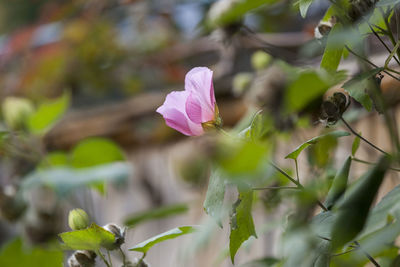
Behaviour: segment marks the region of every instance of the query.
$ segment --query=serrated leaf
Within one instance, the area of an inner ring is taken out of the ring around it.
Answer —
[[[252,236],[257,237],[251,212],[252,210],[253,194],[253,190],[248,190],[239,192],[239,197],[237,201],[233,204],[232,213],[230,219],[230,238],[229,247],[230,255],[232,263],[234,263],[234,258],[238,250],[242,244]]]
[[[382,68],[378,68],[367,72],[361,73],[363,74],[358,75],[346,82],[343,86],[343,87],[349,94],[352,97],[357,101],[362,104],[367,111],[371,111],[372,107],[372,102],[368,94],[368,89],[370,86],[371,81],[369,79],[373,78],[376,75],[384,69]]]
[[[354,140],[352,144],[352,156],[356,156],[355,155],[359,147],[360,143],[360,137],[356,136],[354,139]],[[361,135],[361,131],[359,134]]]
[[[39,105],[36,111],[29,117],[28,122],[28,127],[30,132],[36,134],[43,134],[47,131],[60,119],[67,109],[70,103],[70,93],[65,93],[60,97],[53,100],[48,100]]]
[[[59,195],[64,195],[77,188],[107,182],[120,182],[126,180],[132,172],[132,166],[126,163],[116,162],[117,163],[106,164],[88,168],[80,169],[65,167],[57,167],[41,170],[40,169],[28,175],[23,179],[22,186],[23,191],[36,186],[48,186],[54,189]]]
[[[299,146],[286,156],[285,159],[289,158],[295,160],[297,160],[297,158],[302,151],[309,146],[315,144],[320,140],[324,138],[329,136],[332,137],[337,138],[350,135],[350,133],[343,131],[333,131],[316,137],[315,137],[305,142]]]
[[[307,13],[308,9],[313,2],[315,0],[300,0],[299,3],[299,7],[301,16],[304,18],[305,18]]]
[[[222,229],[222,224],[221,220],[222,210],[225,193],[226,183],[225,185],[225,180],[222,176],[221,172],[218,170],[213,170],[211,174],[205,200],[203,205],[205,212],[213,218]]]
[[[328,193],[328,195],[325,202],[325,206],[329,209],[333,208],[332,207],[336,202],[344,193],[346,189],[350,169],[351,161],[351,157],[348,157],[341,168],[337,173],[334,178],[332,185]]]
[[[379,160],[378,164],[371,168],[351,190],[350,189],[343,199],[338,205],[337,217],[332,229],[332,245],[333,249],[337,249],[355,238],[363,229],[369,213],[370,208],[380,186],[382,182],[389,163],[388,158],[384,156]]]
[[[64,243],[65,247],[72,250],[88,250],[97,251],[103,248],[107,248],[112,247],[115,241],[115,237],[112,233],[93,223],[92,222],[91,226],[85,229],[68,232],[61,233],[59,235]]]
[[[62,251],[58,250],[50,250],[44,249],[40,247],[25,247],[21,239],[17,238],[2,246],[0,253],[0,266],[5,267],[63,267],[63,255]]]
[[[187,204],[172,204],[174,205],[163,206],[159,208],[147,210],[145,211],[135,213],[130,215],[125,219],[124,224],[125,225],[129,227],[134,227],[139,224],[147,221],[152,220],[164,218],[176,215],[185,213],[189,210]]]
[[[173,239],[178,237],[184,235],[192,233],[196,231],[196,228],[192,226],[181,226],[183,227],[178,227],[153,237],[129,249],[131,251],[137,251],[146,254],[150,248],[151,248],[155,245],[166,240]]]
[[[330,32],[327,39],[327,43],[320,66],[321,68],[326,70],[326,71],[331,73],[336,71],[340,63],[340,61],[342,57],[344,47],[344,43],[338,44],[336,40],[335,41],[336,37],[335,35],[340,32],[342,28],[341,24],[337,23],[333,27]]]

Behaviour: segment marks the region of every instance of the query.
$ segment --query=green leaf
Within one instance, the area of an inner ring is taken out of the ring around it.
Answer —
[[[352,188],[348,192],[343,199],[338,205],[338,214],[332,229],[332,245],[333,249],[337,249],[348,242],[352,240],[362,231],[368,216],[370,208],[380,186],[382,182],[389,163],[388,158],[384,156],[379,161],[366,175],[362,177],[358,183]]]
[[[203,205],[205,212],[213,218],[222,229],[222,224],[221,220],[222,210],[225,193],[225,180],[222,176],[221,172],[218,170],[213,170],[211,174],[205,200]]]
[[[129,227],[133,227],[141,223],[151,220],[165,218],[167,217],[185,213],[189,210],[187,204],[172,204],[174,205],[163,206],[159,208],[147,210],[145,211],[135,213],[130,215],[125,219],[124,224],[125,225]]]
[[[285,107],[287,112],[294,112],[302,110],[304,108],[311,102],[322,96],[330,87],[337,84],[342,81],[346,78],[346,72],[341,71],[341,72],[334,73],[334,75],[323,70],[316,71],[312,69],[307,69],[295,74],[295,79],[290,83],[285,93],[284,100]]]
[[[196,231],[196,228],[192,226],[181,226],[183,227],[178,227],[153,237],[129,249],[129,250],[134,251],[142,252],[142,253],[146,254],[150,248],[151,248],[155,245],[166,240],[173,239],[180,236],[192,233]]]
[[[2,247],[0,253],[0,266],[5,267],[63,267],[63,255],[62,251],[56,250],[47,250],[40,247],[24,247],[21,238],[16,238]]]
[[[220,167],[227,173],[230,174],[229,178],[234,178],[235,176],[246,175],[250,173],[255,173],[260,170],[268,155],[269,149],[268,144],[262,145],[262,144],[250,141],[239,141],[235,140],[223,145],[221,154],[218,159]]]
[[[327,43],[323,56],[320,66],[321,68],[326,70],[328,72],[335,72],[337,69],[339,65],[340,61],[342,57],[344,47],[344,43],[340,44],[337,44],[336,40],[331,40],[336,37],[335,34],[339,32],[342,28],[341,24],[337,23],[333,27],[330,32],[327,39]]]
[[[299,7],[301,16],[304,18],[305,18],[309,7],[313,2],[315,0],[300,0],[299,3]]]
[[[345,162],[341,168],[337,173],[334,179],[325,202],[325,206],[329,209],[333,208],[332,207],[336,202],[344,193],[346,189],[347,185],[350,168],[351,162],[351,157],[348,157]]]
[[[360,143],[360,137],[356,136],[353,142],[352,147],[352,156],[356,156],[355,155],[359,147]],[[359,132],[359,135],[361,135],[361,132]]]
[[[85,229],[68,232],[66,232],[59,234],[64,244],[67,249],[76,250],[88,250],[97,251],[103,248],[107,248],[112,247],[115,241],[115,237],[112,233],[93,223],[92,222],[91,226]]]
[[[67,109],[70,103],[70,93],[65,93],[60,97],[53,100],[48,100],[41,104],[35,112],[29,117],[28,122],[28,127],[30,131],[35,134],[43,134],[47,131],[60,119]]]
[[[371,85],[369,84],[371,83],[370,79],[374,77],[380,72],[384,69],[382,68],[379,68],[366,72],[356,76],[344,84],[343,87],[349,94],[352,97],[357,101],[362,104],[367,111],[371,111],[372,107],[372,102],[368,94],[368,89]]]
[[[239,197],[237,201],[233,204],[232,213],[230,219],[230,230],[231,228],[230,237],[230,241],[229,245],[230,255],[232,263],[234,263],[234,258],[238,250],[242,244],[252,236],[257,237],[255,230],[252,216],[251,212],[252,210],[253,194],[253,190],[247,190],[239,192]]]
[[[54,152],[48,153],[42,160],[39,165],[39,166],[37,167],[42,169],[57,166],[67,166],[69,163],[68,155],[65,153],[61,151],[56,151]]]
[[[93,137],[84,140],[80,142],[76,145],[71,153],[70,157],[71,165],[76,168],[84,168],[119,161],[124,161],[125,157],[122,151],[118,145],[109,139],[97,137]],[[97,183],[92,186],[99,191],[104,196],[106,188],[104,183]]]
[[[337,138],[350,135],[350,133],[343,131],[333,131],[316,137],[315,137],[305,142],[299,146],[285,157],[285,159],[289,158],[295,160],[297,160],[298,157],[301,152],[306,148],[311,145],[315,144],[322,139],[328,137],[332,137]]]
[[[378,257],[381,253],[394,247],[394,243],[397,238],[400,234],[400,221],[398,220],[385,226],[374,232],[366,236],[359,240],[359,242],[363,250],[369,252],[367,253],[373,257]],[[365,258],[365,254],[361,251],[357,251],[352,254],[350,259],[354,262],[362,262]]]
[[[376,3],[376,7],[382,7],[388,5],[395,5],[400,2],[400,0],[381,0]]]
[[[272,4],[278,1],[276,0],[239,0],[235,1],[231,1],[223,3],[217,3],[212,6],[208,14],[207,25],[212,28],[216,27],[220,27],[242,19],[244,15],[250,11],[260,7],[264,5]]]
[[[371,233],[383,227],[387,224],[387,218],[394,217],[398,220],[400,220],[400,184],[394,188],[394,189],[384,196],[380,202],[373,208],[369,217],[368,218],[365,229],[363,231],[359,236],[362,237]]]
[[[23,191],[36,186],[48,186],[53,188],[59,195],[65,195],[73,190],[83,186],[89,186],[95,184],[107,182],[120,182],[128,178],[132,171],[132,167],[126,163],[117,162],[117,163],[106,164],[89,168],[81,169],[77,169],[66,167],[57,167],[41,170],[40,169],[28,175],[23,179],[22,186]]]
[[[83,140],[76,145],[71,153],[71,164],[73,167],[80,168],[90,167],[103,164],[108,163],[119,161],[124,161],[125,157],[122,151],[119,146],[115,143],[105,138],[94,137]]]
[[[270,117],[265,114],[262,113],[262,109],[255,114],[250,127],[250,136],[253,141],[256,141],[264,139],[267,135],[273,128],[273,123]]]

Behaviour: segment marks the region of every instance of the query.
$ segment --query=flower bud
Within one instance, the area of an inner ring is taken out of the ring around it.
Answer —
[[[272,58],[271,55],[263,51],[257,51],[252,55],[251,60],[252,67],[256,70],[260,70],[264,69],[268,66],[271,61]]]
[[[71,267],[94,267],[95,265],[95,259],[97,255],[93,251],[83,250],[77,250],[68,260],[68,266]]]
[[[121,246],[125,241],[126,228],[122,228],[115,224],[111,223],[104,226],[102,227],[106,230],[110,232],[115,235],[115,240],[114,244],[110,247],[109,247],[106,249],[112,250],[117,248]]]
[[[79,209],[74,209],[69,212],[68,221],[68,223],[71,229],[74,230],[79,230],[87,228],[89,225],[89,218],[87,214],[84,210],[77,208]]]
[[[6,123],[10,128],[15,129],[19,129],[24,126],[27,118],[34,110],[32,103],[28,99],[13,97],[6,97],[2,104],[2,111],[4,119]]]

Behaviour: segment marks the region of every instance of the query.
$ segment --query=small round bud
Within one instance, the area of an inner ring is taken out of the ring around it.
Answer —
[[[251,60],[252,67],[256,70],[260,70],[264,69],[268,66],[271,61],[272,58],[271,55],[263,51],[257,51],[252,55]]]
[[[68,263],[69,267],[94,267],[95,265],[95,259],[97,255],[93,251],[83,250],[79,250],[75,252],[74,253],[68,260]]]
[[[2,104],[2,111],[4,120],[9,127],[13,129],[19,129],[23,127],[25,123],[27,118],[34,110],[33,104],[27,99],[23,98],[11,97],[6,97]]]
[[[253,76],[251,73],[239,73],[235,75],[232,82],[232,86],[233,94],[236,96],[240,96],[246,91],[250,88],[251,83],[254,77]]]
[[[71,229],[74,230],[79,230],[87,228],[89,225],[89,218],[87,214],[84,210],[77,208],[79,209],[74,209],[69,212],[68,221],[68,223]]]
[[[104,226],[102,227],[106,230],[112,233],[115,237],[115,241],[113,245],[106,249],[112,250],[117,248],[121,246],[125,241],[126,228],[122,228],[115,224],[111,223]]]

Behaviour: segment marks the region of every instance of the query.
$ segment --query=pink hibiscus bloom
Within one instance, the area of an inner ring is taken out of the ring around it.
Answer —
[[[217,105],[216,104],[213,84],[212,79],[213,72],[206,67],[195,67],[186,74],[185,81],[185,91],[175,91],[168,94],[164,103],[157,110],[164,118],[168,126],[188,136],[195,136],[203,134],[205,128],[218,126],[220,122]]]

